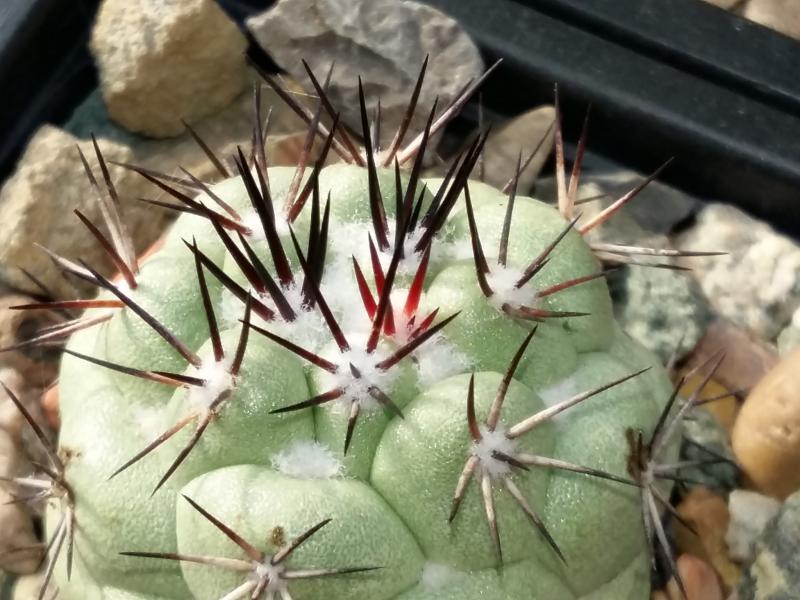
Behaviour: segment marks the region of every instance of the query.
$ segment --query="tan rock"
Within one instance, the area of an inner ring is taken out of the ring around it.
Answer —
[[[782,499],[800,488],[800,384],[800,350],[795,350],[774,367],[751,392],[744,404],[734,427],[732,438],[733,449],[742,468],[755,489],[765,494]]]
[[[76,279],[67,280],[33,244],[37,242],[69,258],[83,258],[109,276],[113,271],[112,265],[71,211],[76,208],[95,222],[100,222],[99,205],[83,171],[75,146],[80,144],[90,163],[99,175],[90,142],[73,136],[55,127],[45,125],[33,137],[14,174],[0,190],[0,218],[5,225],[0,235],[0,268],[3,278],[21,290],[38,291],[16,267],[23,266],[45,282],[57,298],[74,298],[78,294],[91,294],[95,289]],[[100,137],[98,141],[106,159],[121,162],[130,162],[170,174],[181,175],[178,167],[184,167],[201,179],[211,182],[221,177],[188,132],[166,140],[143,140],[129,135],[124,143]],[[121,199],[124,219],[134,237],[134,244],[138,252],[150,246],[172,220],[174,213],[146,205],[134,200],[143,197],[171,200],[166,194],[135,173],[110,165],[111,175]],[[248,90],[222,110],[194,124],[195,130],[223,161],[229,157],[236,144],[249,148],[253,124],[253,94]],[[262,89],[263,114],[273,107],[270,132],[277,135],[297,132],[305,126],[269,89]],[[102,115],[93,114],[98,102],[94,101],[82,110],[86,113],[74,117],[81,122],[77,129],[86,136],[91,130],[115,131],[102,128]],[[1,316],[12,319],[18,327],[23,314],[0,311]],[[283,150],[280,138],[275,142],[268,140],[268,154],[274,149],[280,154]],[[0,341],[5,347],[16,332],[9,337],[0,331]],[[289,80],[288,87],[297,90],[297,85]],[[21,298],[13,303],[25,303]]]
[[[41,406],[44,418],[48,424],[52,429],[57,430],[60,426],[60,410],[58,390],[57,382],[44,390],[41,397]]]
[[[725,538],[730,518],[725,500],[720,496],[703,487],[693,487],[677,508],[678,514],[695,530],[695,534],[680,523],[676,521],[674,525],[676,544],[681,554],[689,554],[708,561],[714,568],[728,587],[732,587],[739,578],[740,570],[728,557]]]
[[[270,135],[265,141],[265,148],[268,164],[272,166],[296,166],[306,143],[307,131],[303,130],[294,133],[290,133]],[[319,156],[323,143],[318,135],[313,143],[309,161],[307,163],[307,169],[313,167],[315,157]],[[339,157],[333,152],[329,152],[325,162],[326,166],[340,161]],[[230,144],[224,148],[223,156],[231,156],[236,150],[235,144]]]
[[[281,166],[296,166],[306,144],[307,135],[305,131],[296,133],[270,136],[266,141],[266,151],[270,165]],[[312,146],[311,157],[317,156],[323,143],[318,136]],[[337,157],[334,153],[329,153],[326,162],[335,161]]]
[[[710,400],[699,409],[704,410],[713,415],[723,428],[730,435],[740,408],[740,403],[735,390],[731,390],[713,378],[703,386],[698,395],[698,401]],[[680,392],[683,397],[687,398],[700,387],[705,379],[705,374],[701,372],[688,375]],[[687,374],[685,369],[683,375]]]
[[[717,319],[711,323],[687,360],[686,368],[690,369],[706,361],[719,352],[725,351],[725,359],[715,373],[714,379],[727,390],[739,392],[743,390],[750,391],[780,361],[775,349],[744,328],[724,319]]]
[[[72,213],[77,208],[93,222],[101,223],[99,204],[82,169],[75,146],[80,140],[55,127],[45,125],[32,138],[14,173],[0,191],[0,222],[4,223],[0,237],[0,265],[4,266],[6,279],[23,289],[30,289],[30,282],[14,267],[22,266],[41,279],[58,298],[75,298],[75,286],[79,292],[92,293],[93,287],[74,279],[67,281],[44,253],[34,247],[35,242],[41,243],[56,253],[72,258],[80,257],[109,275],[114,271],[106,255]],[[171,216],[131,200],[147,194],[152,186],[135,173],[111,165],[111,174],[121,199],[124,220],[133,234],[135,247],[140,251],[158,237]],[[130,162],[133,156],[129,147],[101,138],[99,143],[106,160]],[[91,165],[99,172],[90,144],[80,142]]]
[[[677,561],[678,570],[686,589],[686,595],[683,594],[674,579],[670,580],[665,590],[657,592],[652,596],[653,600],[721,600],[725,598],[714,569],[706,562],[692,555],[686,554],[679,557]]]
[[[800,4],[795,0],[748,0],[743,12],[744,17],[780,32],[791,37],[800,38]]]
[[[2,483],[0,487],[0,543],[0,569],[15,573],[30,573],[36,570],[41,560],[42,550],[37,548],[21,552],[8,552],[18,548],[25,548],[36,545],[39,541],[34,532],[31,515],[24,505],[7,503],[14,499],[9,490],[9,485]],[[0,429],[0,476],[5,477],[18,476],[23,466],[23,459],[11,436],[4,430]]]
[[[553,142],[553,131],[548,131],[554,121],[555,115],[554,107],[542,106],[525,112],[503,123],[488,139],[483,154],[482,161],[476,168],[476,175],[482,174],[485,181],[501,190],[514,175],[517,159],[521,151],[523,162],[533,150],[542,142],[538,150],[528,166],[521,174],[517,188],[519,194],[526,194],[531,188],[552,150]]]
[[[180,119],[191,122],[216,112],[231,102],[242,90],[246,80],[245,59],[246,40],[235,24],[213,0],[183,0],[179,2],[164,2],[160,0],[105,0],[101,6],[92,34],[91,48],[99,69],[102,91],[111,117],[126,128],[155,137],[174,136],[184,131]]]
[[[704,1],[717,6],[723,9],[728,10],[733,9],[742,3],[742,0],[704,0]]]
[[[228,166],[237,146],[241,145],[245,152],[249,152],[253,130],[254,112],[252,91],[248,89],[222,110],[193,124],[193,128],[220,160]],[[199,178],[207,182],[217,181],[221,176],[190,134],[186,132],[177,137],[168,139],[136,141],[131,146],[135,163],[177,176],[184,176],[178,167],[183,167]],[[289,162],[275,162],[276,157],[286,161],[285,148],[281,142],[288,134],[305,139],[305,125],[270,88],[262,85],[262,102],[263,118],[271,108],[269,135],[266,141],[266,151],[269,164],[290,164],[295,162],[296,158]],[[284,79],[286,87],[293,91],[302,90],[295,82]],[[151,185],[148,191],[151,198],[164,193]],[[335,158],[335,153],[330,152],[331,159]],[[161,199],[169,200],[169,196]]]
[[[219,179],[220,175],[188,131],[174,137],[155,140],[128,133],[109,121],[108,113],[98,91],[91,95],[73,112],[65,128],[81,138],[88,139],[91,133],[100,133],[102,137],[121,141],[131,149],[132,162],[170,175],[184,176],[178,167],[183,167],[199,178],[210,184]],[[269,122],[268,154],[270,150],[271,138],[306,130],[305,124],[271,89],[263,83],[254,71],[247,71],[249,84],[246,90],[224,108],[204,118],[192,123],[192,127],[219,159],[227,164],[239,144],[249,153],[253,129],[254,115],[252,84],[256,81],[261,87],[262,117],[266,118],[268,111],[272,110]],[[283,77],[282,82],[301,104],[312,105],[312,100],[297,83],[287,77]],[[150,186],[149,197],[164,194],[154,186]]]

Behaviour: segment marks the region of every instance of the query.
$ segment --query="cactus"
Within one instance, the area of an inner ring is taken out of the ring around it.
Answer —
[[[479,134],[440,180],[421,177],[427,142],[475,91],[478,80],[441,113],[434,106],[424,132],[402,148],[408,119],[385,151],[373,146],[362,90],[363,151],[342,126],[312,73],[320,101],[315,114],[282,93],[309,125],[308,144],[297,168],[267,166],[258,92],[252,150],[239,150],[231,168],[208,151],[223,179],[211,187],[191,176],[176,178],[131,166],[179,203],[161,205],[182,213],[156,252],[137,262],[119,216],[116,192],[97,144],[102,180],[83,163],[105,209],[108,233],[79,215],[121,271],[112,282],[89,265],[54,256],[61,268],[100,287],[97,299],[48,304],[50,308],[85,308],[85,315],[42,333],[32,344],[68,336],[59,385],[62,425],[57,453],[50,445],[42,479],[17,480],[48,498],[46,529],[52,541],[45,575],[56,580],[62,598],[145,599],[212,598],[321,599],[648,598],[652,541],[667,545],[659,517],[675,475],[674,424],[692,402],[668,419],[675,394],[660,363],[617,328],[600,260],[581,236],[634,196],[639,187],[588,224],[574,216],[579,162],[567,184],[558,121],[556,125],[559,209],[516,193],[515,179],[502,192],[470,178],[487,137]],[[307,156],[315,137],[322,139],[322,151],[312,166]],[[424,65],[407,113],[413,115]],[[634,252],[615,247],[620,262]],[[331,150],[343,160],[325,166]]]

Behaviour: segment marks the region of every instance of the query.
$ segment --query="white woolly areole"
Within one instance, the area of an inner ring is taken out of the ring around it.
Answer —
[[[482,469],[493,478],[502,477],[510,472],[511,466],[506,462],[496,459],[493,455],[496,451],[510,456],[514,456],[516,451],[516,442],[508,438],[505,429],[498,426],[494,431],[490,431],[485,425],[478,425],[482,436],[481,440],[473,444],[472,450],[472,454],[478,458]]]
[[[331,248],[332,252],[349,260],[354,255],[364,267],[364,260],[368,266],[370,258],[368,240],[370,234],[375,245],[384,270],[388,269],[394,246],[396,223],[394,218],[387,216],[387,223],[388,227],[387,236],[391,247],[384,251],[379,248],[371,222],[367,221],[354,222],[341,220],[333,217],[331,221],[330,230]],[[404,257],[409,258],[417,255],[416,264],[413,259],[408,261],[410,266],[406,269],[416,269],[420,257],[413,252],[413,247],[421,237],[421,232],[415,231],[410,234],[405,241],[404,248]],[[402,263],[398,266],[398,273],[404,273]]]
[[[308,310],[302,306],[302,277],[297,284],[281,288],[289,304],[294,311],[296,316],[295,320],[290,322],[284,321],[278,312],[271,296],[267,294],[258,294],[255,290],[249,289],[250,294],[275,312],[275,320],[267,321],[255,313],[251,313],[250,322],[269,331],[289,340],[305,349],[315,352],[319,350],[330,341],[331,336],[323,317],[317,307]],[[219,314],[221,322],[227,327],[236,327],[244,314],[244,303],[236,296],[227,289],[222,289]]]
[[[307,309],[303,306],[302,286],[303,276],[295,273],[296,283],[287,287],[281,286],[284,296],[296,315],[294,321],[284,321],[277,312],[271,297],[267,296],[261,300],[276,311],[276,316],[275,320],[264,325],[265,328],[274,333],[289,340],[303,348],[315,352],[319,350],[331,340],[331,334],[318,307]],[[327,301],[327,294],[322,293]]]
[[[326,264],[320,288],[324,298],[349,340],[354,334],[368,337],[373,323],[366,312],[354,273],[352,258],[355,257],[370,285],[373,297],[377,303],[378,297],[374,284],[367,234],[371,229],[368,222],[351,223],[332,218]],[[295,272],[296,284],[288,287],[280,287],[297,316],[294,321],[286,322],[281,318],[272,299],[268,294],[260,295],[253,290],[249,292],[276,313],[276,319],[266,322],[254,314],[251,321],[311,351],[318,352],[331,341],[330,332],[319,309],[304,310],[302,292],[303,273]],[[421,230],[411,233],[405,243],[404,257],[399,263],[396,278],[409,280],[418,270],[423,255],[412,250],[422,234]],[[395,284],[391,295],[396,327],[395,339],[400,345],[408,341],[407,321],[402,311],[409,291]],[[227,289],[222,292],[219,311],[221,322],[232,328],[243,316],[243,303]],[[254,233],[254,239],[264,240],[263,231],[257,212],[244,214],[243,221]],[[391,251],[377,251],[384,273],[389,267],[392,256]],[[279,233],[289,229],[285,219],[279,216],[276,220]],[[389,237],[393,241],[395,222],[389,218]],[[446,244],[436,244],[433,251],[447,253]],[[414,324],[419,325],[427,314],[418,314]]]
[[[381,343],[370,355],[365,348],[366,342],[353,335],[354,339],[349,339],[351,346],[350,351],[326,357],[338,366],[338,373],[320,372],[320,378],[324,389],[344,388],[345,392],[332,406],[334,410],[338,410],[346,414],[349,410],[352,402],[358,402],[362,410],[371,410],[382,409],[379,403],[369,393],[370,388],[374,386],[391,396],[391,386],[397,376],[398,368],[394,367],[386,370],[379,369],[376,364],[389,356]],[[361,377],[354,377],[351,368],[351,363],[358,371]]]
[[[343,471],[343,464],[338,460],[327,446],[315,441],[301,440],[294,442],[286,448],[272,457],[272,465],[275,470],[285,475],[300,479],[329,479],[341,476]]]
[[[452,344],[446,338],[442,333],[438,333],[416,349],[413,354],[419,377],[421,388],[425,388],[450,376],[467,372],[474,362],[468,355],[460,351]]]
[[[230,371],[230,360],[227,356],[223,361],[203,360],[199,368],[190,368],[187,375],[204,379],[206,384],[202,386],[189,386],[188,400],[191,407],[199,411],[204,411],[210,409],[212,404],[223,394],[231,390],[234,386],[234,378]]]
[[[365,277],[370,284],[372,293],[377,302],[376,291],[373,285],[372,270],[366,233],[372,230],[368,223],[347,223],[332,219],[326,263],[321,290],[342,328],[347,332],[358,332],[368,335],[371,323],[363,304],[354,272],[353,257],[355,257]]]
[[[457,262],[466,261],[473,262],[473,251],[470,238],[466,238],[458,238],[451,243],[444,245],[447,250],[447,255],[451,260]]]
[[[244,304],[233,294],[227,288],[223,288],[221,294],[218,306],[215,312],[220,321],[220,328],[223,329],[233,328],[244,315]],[[251,314],[251,322],[261,325],[265,323],[255,314]]]
[[[250,242],[260,242],[266,244],[267,240],[266,233],[259,213],[254,209],[247,211],[241,218],[241,223],[250,230],[249,239]],[[277,232],[280,237],[288,237],[290,234],[290,226],[287,215],[280,209],[275,212],[275,227]],[[244,250],[242,244],[235,238],[235,243],[240,249]]]
[[[405,303],[408,297],[409,289],[397,286],[396,281],[391,292],[390,296],[392,311],[392,316],[395,326],[395,332],[393,339],[397,344],[402,345],[409,341],[409,335],[421,322],[426,315],[418,315],[411,329],[409,327],[409,319],[405,317],[404,310]]]
[[[274,565],[270,564],[271,556],[267,556],[262,563],[257,563],[250,575],[252,579],[257,581],[266,578],[268,582],[264,592],[270,596],[276,592],[285,591],[287,587],[287,581],[281,576],[285,573],[285,568],[282,564]]]
[[[250,234],[248,237],[253,241],[266,241],[266,235],[259,214],[254,210],[250,210],[242,216],[241,220],[242,224],[250,230]]]
[[[421,576],[420,582],[425,592],[435,592],[447,588],[463,577],[464,573],[453,568],[445,564],[428,561],[424,564]]]
[[[276,209],[276,214],[275,223],[277,232],[280,237],[285,237],[290,236],[291,231],[288,217],[288,213],[284,208]],[[284,204],[281,200],[281,206]],[[275,199],[273,199],[274,205],[275,203]]]
[[[580,391],[578,381],[573,374],[537,391],[538,395],[548,407],[552,406],[575,395]],[[563,417],[569,418],[570,411],[566,411],[552,418],[556,420]]]
[[[114,282],[114,286],[118,291],[127,296],[131,295],[132,291],[129,285],[125,279],[121,279]]]
[[[337,254],[333,252],[333,247],[329,247],[322,283],[320,287],[322,294],[336,317],[337,321],[349,340],[353,334],[360,334],[367,337],[371,328],[371,321],[366,312],[354,272],[351,254]],[[371,263],[363,261],[357,256],[361,268],[367,280],[371,282]],[[322,325],[327,336],[326,340],[330,341],[331,337],[327,325]],[[366,246],[366,240],[361,238],[361,246]],[[372,287],[373,298],[376,296],[374,287]]]
[[[337,271],[337,267],[347,271],[348,279],[353,279],[352,257],[356,258],[368,279],[372,271],[368,240],[368,233],[372,236],[382,268],[386,272],[390,265],[394,249],[396,222],[393,218],[387,216],[389,248],[385,250],[380,250],[370,222],[345,222],[331,219],[329,252],[333,254],[333,270]],[[422,236],[424,232],[420,227],[407,235],[404,241],[403,256],[397,267],[397,276],[401,278],[406,275],[414,276],[422,259],[422,253],[415,252],[414,248]],[[438,243],[433,248],[434,253],[439,250]],[[342,281],[337,277],[335,281]]]
[[[154,439],[163,433],[165,412],[163,408],[157,407],[143,407],[137,411],[136,418],[136,424],[142,438],[148,442]]]
[[[286,212],[283,208],[285,201],[285,197],[282,193],[279,198],[277,195],[272,197],[273,210],[275,211],[275,225],[279,236],[289,236],[289,225]],[[265,241],[266,237],[260,217],[258,213],[254,208],[242,215],[241,222],[251,230],[251,240]],[[258,173],[255,164],[250,170],[252,178],[258,182]]]
[[[329,263],[341,263],[342,267],[348,271],[349,279],[353,279],[353,269],[351,259],[354,255],[366,273],[370,270],[368,238],[368,234],[372,234],[374,243],[374,233],[371,226],[368,222],[350,222],[342,221],[332,215],[329,227],[329,242],[328,253],[331,259]]]
[[[535,306],[536,294],[529,289],[527,285],[517,289],[515,285],[522,275],[519,271],[498,265],[492,265],[490,273],[486,275],[489,286],[494,292],[488,300],[496,309],[501,309],[503,304],[509,304],[514,307],[523,306]]]
[[[403,260],[399,263],[398,270],[398,274],[407,274],[412,275],[416,274],[422,259],[424,253],[415,251],[415,247],[424,234],[425,230],[419,227],[407,235],[404,241],[403,250]],[[390,227],[391,235],[390,239],[394,240],[394,222],[390,222]],[[391,252],[387,254],[388,258],[385,269],[391,260]],[[436,248],[436,244],[432,248],[432,253]]]
[[[640,477],[640,485],[645,489],[658,483],[654,470],[654,468],[656,465],[653,460],[648,460],[646,464],[646,468],[641,472]]]

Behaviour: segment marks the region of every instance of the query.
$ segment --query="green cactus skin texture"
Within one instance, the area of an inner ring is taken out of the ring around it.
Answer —
[[[60,374],[61,450],[73,501],[75,534],[69,578],[66,553],[60,553],[54,576],[61,598],[87,600],[270,599],[321,600],[648,599],[651,553],[643,527],[640,489],[630,484],[628,430],[652,432],[673,389],[657,359],[622,333],[613,319],[609,294],[598,262],[579,233],[553,208],[529,197],[515,197],[510,221],[509,196],[477,181],[467,185],[420,179],[393,170],[336,163],[311,174],[313,193],[290,227],[285,202],[292,193],[293,168],[272,167],[267,170],[275,236],[266,235],[248,188],[249,171],[221,182],[197,198],[214,207],[213,195],[223,199],[249,230],[243,236],[202,215],[184,213],[136,276],[136,287],[108,283],[100,298],[126,300],[107,321],[71,336]],[[424,218],[448,200],[446,189],[454,189],[449,210],[421,252],[415,247],[425,235]],[[242,267],[242,257],[270,274],[286,303],[253,286],[253,273]],[[415,229],[403,208],[407,234],[396,238],[398,210],[407,194],[422,208]],[[388,243],[382,245],[369,194],[374,185],[381,191]],[[184,356],[131,307],[135,303],[185,347]],[[550,246],[546,262],[527,283],[514,287],[526,268]],[[52,499],[47,514],[48,531],[56,531],[65,500]],[[118,364],[151,373],[148,380],[109,367]],[[490,269],[476,271],[475,240]],[[456,490],[470,463],[474,464],[461,493]],[[563,463],[522,463],[532,456]],[[487,297],[479,282],[482,276],[494,292]],[[324,264],[319,287],[311,273]],[[175,433],[143,454],[165,432]],[[369,317],[383,310],[393,322]],[[587,473],[558,467],[577,464]],[[354,263],[364,279],[360,290]]]

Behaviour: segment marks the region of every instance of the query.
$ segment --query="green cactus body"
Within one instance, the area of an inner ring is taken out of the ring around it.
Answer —
[[[71,578],[62,553],[55,575],[63,599],[94,600],[258,597],[303,600],[648,599],[649,555],[642,526],[638,488],[580,473],[545,467],[518,468],[494,458],[496,452],[560,459],[627,478],[626,429],[651,431],[672,388],[656,358],[625,336],[614,323],[607,286],[601,277],[537,299],[536,291],[599,271],[600,265],[578,232],[570,230],[535,277],[519,289],[511,285],[567,225],[556,210],[532,198],[516,197],[505,267],[492,267],[493,297],[486,298],[477,282],[463,193],[434,238],[422,298],[414,313],[414,327],[437,308],[435,324],[457,313],[457,317],[390,368],[379,368],[411,340],[404,304],[423,256],[413,250],[414,234],[407,239],[390,300],[395,332],[381,334],[373,353],[365,350],[373,328],[353,273],[353,256],[364,269],[369,289],[377,290],[367,237],[372,231],[366,168],[334,164],[319,173],[320,206],[330,194],[330,222],[321,292],[350,347],[342,351],[317,304],[310,311],[300,305],[303,277],[291,233],[306,253],[315,220],[310,200],[290,228],[285,222],[284,201],[294,170],[274,166],[267,171],[279,237],[296,282],[282,285],[296,318],[283,320],[270,297],[251,293],[277,315],[270,321],[254,305],[241,368],[234,377],[229,372],[241,340],[246,305],[204,265],[206,288],[220,328],[223,357],[217,360],[203,306],[191,242],[232,281],[250,291],[247,278],[207,219],[189,213],[179,218],[160,249],[142,265],[137,288],[126,292],[199,357],[199,366],[191,366],[130,308],[118,309],[109,321],[73,335],[68,350],[140,369],[183,374],[206,381],[201,387],[176,387],[129,376],[70,355],[64,357],[60,379],[61,451],[70,455],[65,474],[74,496],[76,534]],[[480,425],[481,442],[471,439],[467,405],[471,394],[477,420],[484,424],[514,355],[537,323],[507,314],[501,307],[525,301],[542,310],[589,313],[583,316],[543,319],[512,376],[496,429]],[[482,183],[470,182],[471,201],[487,260],[494,266],[509,197]],[[610,387],[511,439],[514,425],[574,395],[649,368],[647,372]],[[256,229],[260,227],[242,179],[236,176],[211,188]],[[377,170],[390,233],[396,229],[395,171]],[[502,549],[502,565],[488,526],[481,493],[483,476],[489,481]],[[541,520],[565,559],[561,559],[503,484],[506,476]],[[450,523],[451,502],[466,460],[483,456]],[[329,361],[326,371],[254,329],[265,329]],[[132,551],[228,558],[232,563],[165,560],[119,554]],[[184,428],[125,470],[110,476],[165,431],[194,416]],[[263,235],[251,235],[249,244],[273,277],[277,267]],[[190,453],[153,493],[210,410],[216,410]],[[340,387],[340,396],[301,411],[274,412]],[[192,503],[233,530],[261,554],[249,555]],[[430,179],[414,193],[427,208],[442,182]],[[282,562],[269,561],[297,537],[322,524]],[[46,524],[53,531],[59,521],[59,501],[52,501]],[[360,411],[345,455],[344,445],[355,402]],[[377,250],[383,270],[388,275],[393,250]],[[399,190],[410,181],[404,173]]]

